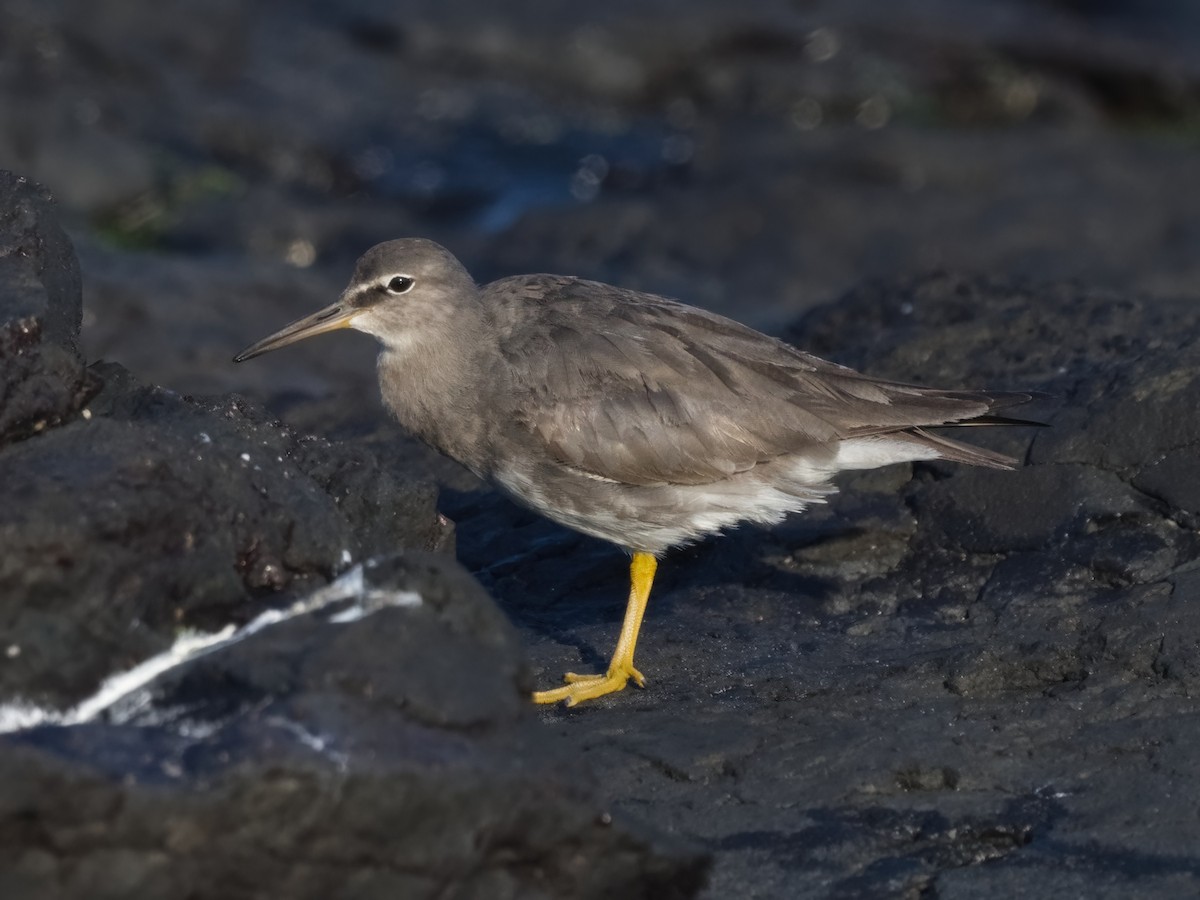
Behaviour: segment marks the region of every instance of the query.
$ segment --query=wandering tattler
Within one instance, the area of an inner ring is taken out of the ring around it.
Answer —
[[[658,296],[576,278],[542,274],[505,278],[480,287],[451,252],[428,240],[406,239],[380,243],[360,257],[350,283],[335,303],[252,345],[235,358],[238,362],[324,332],[350,327],[373,335],[383,344],[377,366],[384,402],[404,428],[531,508],[569,528],[610,541],[632,553],[630,595],[620,636],[606,673],[593,675],[566,674],[564,686],[534,693],[534,701],[575,703],[646,682],[633,663],[635,645],[660,555],[666,550],[744,522],[771,524],[829,496],[836,473],[909,461],[939,459],[995,468],[1012,468],[1017,460],[931,433],[927,428],[959,425],[1034,424],[993,414],[1034,398],[1032,393],[937,390],[881,380],[826,361],[726,318]]]

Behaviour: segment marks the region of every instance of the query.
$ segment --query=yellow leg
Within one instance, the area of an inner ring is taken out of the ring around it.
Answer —
[[[621,633],[606,674],[582,675],[568,673],[564,676],[565,686],[559,688],[533,693],[535,703],[555,703],[565,700],[568,706],[624,689],[630,677],[641,687],[645,687],[645,679],[633,665],[634,651],[657,566],[657,559],[651,554],[639,552],[634,554],[630,568],[631,589]]]

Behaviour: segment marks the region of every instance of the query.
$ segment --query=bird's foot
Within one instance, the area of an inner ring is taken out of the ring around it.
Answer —
[[[645,677],[629,663],[618,663],[614,662],[606,674],[586,674],[566,673],[563,680],[568,683],[562,687],[533,693],[534,703],[545,704],[565,701],[567,706],[573,706],[580,702],[623,690],[631,678],[639,687],[645,687]]]

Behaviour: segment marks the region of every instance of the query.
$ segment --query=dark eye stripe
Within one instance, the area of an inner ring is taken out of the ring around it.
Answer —
[[[350,308],[360,309],[365,308],[380,302],[383,298],[379,296],[379,286],[374,284],[359,285],[354,290],[349,290],[343,295],[343,299]]]

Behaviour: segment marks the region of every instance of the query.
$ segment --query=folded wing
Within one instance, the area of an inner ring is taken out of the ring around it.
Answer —
[[[838,442],[847,438],[904,433],[907,439],[925,440],[920,428],[961,423],[1031,399],[1031,394],[940,391],[875,379],[812,356],[723,317],[657,297],[577,279],[548,276],[527,276],[495,283],[487,288],[500,309],[501,351],[508,361],[514,410],[508,428],[537,443],[558,462],[601,478],[631,484],[700,484],[720,480],[789,453],[834,453]],[[526,314],[533,306],[541,308],[537,317]],[[936,437],[934,443],[962,446]]]

